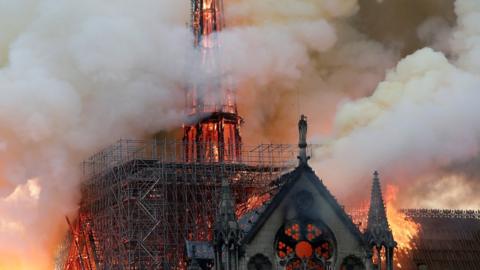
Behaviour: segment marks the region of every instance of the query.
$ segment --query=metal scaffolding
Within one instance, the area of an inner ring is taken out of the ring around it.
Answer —
[[[218,202],[218,195],[223,177],[229,180],[238,205],[246,203],[249,197],[268,189],[269,184],[281,174],[295,165],[298,147],[294,145],[266,144],[253,147],[242,146],[241,160],[208,161],[187,159],[183,142],[167,141],[122,140],[89,158],[83,165],[85,179],[82,185],[82,197],[78,219],[72,224],[68,255],[64,263],[64,269],[179,269],[185,267],[184,248],[185,240],[212,240],[212,226]],[[208,146],[209,151],[214,148]]]

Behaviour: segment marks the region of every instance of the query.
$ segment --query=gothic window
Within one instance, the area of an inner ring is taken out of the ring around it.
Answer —
[[[335,241],[333,235],[329,229],[320,222],[304,221],[294,221],[284,224],[277,233],[275,244],[276,253],[280,263],[287,270],[307,269],[316,270],[327,270],[332,263],[335,252]]]
[[[353,255],[352,255],[345,257],[343,261],[341,266],[341,270],[365,270],[365,266],[360,258],[357,257]]]
[[[250,270],[272,270],[272,264],[269,259],[265,256],[261,254],[256,254],[256,255],[252,257],[249,261],[247,265],[247,269]]]

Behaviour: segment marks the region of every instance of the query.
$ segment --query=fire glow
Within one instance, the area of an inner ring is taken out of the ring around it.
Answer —
[[[410,252],[414,248],[413,241],[420,231],[420,225],[408,217],[402,212],[395,205],[398,192],[398,187],[392,185],[388,185],[386,191],[385,198],[386,202],[387,214],[388,219],[394,238],[397,243],[397,252]]]
[[[236,213],[237,217],[239,217],[249,212],[259,208],[270,199],[270,194],[266,193],[267,194],[258,195],[254,195],[250,197],[249,198],[245,203],[238,205]]]
[[[403,213],[397,205],[397,195],[399,191],[399,187],[392,185],[388,185],[385,194],[385,201],[388,219],[391,230],[397,244],[395,260],[396,258],[397,267],[402,268],[398,258],[401,257],[408,256],[415,247],[414,244],[414,240],[418,235],[421,229],[421,226]],[[264,203],[270,199],[269,193],[261,195],[255,195],[249,198],[247,202],[241,205],[237,209],[237,216],[241,216],[250,211],[260,208]],[[368,215],[369,203],[365,202],[358,207],[349,210],[353,220],[358,226],[361,231],[365,231],[367,225]]]
[[[3,236],[0,240],[10,242],[12,250],[0,248],[0,269],[30,270],[31,269],[48,269],[48,263],[43,263],[48,261],[49,252],[40,252],[37,250],[29,248],[22,250],[29,255],[30,261],[25,261],[22,256],[14,251],[19,245],[15,240],[20,239],[24,241],[33,241],[28,238],[28,226],[30,221],[27,217],[23,217],[17,213],[37,208],[42,189],[38,178],[28,179],[24,184],[17,185],[12,192],[5,197],[0,199],[0,232]]]
[[[397,267],[401,268],[402,266],[399,258],[408,257],[411,251],[415,248],[414,244],[414,240],[421,230],[421,226],[410,218],[406,216],[406,214],[401,211],[397,204],[397,196],[399,189],[397,186],[392,185],[388,185],[384,197],[388,221],[394,238],[397,243],[397,247],[395,250],[395,260]],[[352,217],[354,223],[358,225],[359,229],[363,232],[367,226],[369,203],[365,202],[360,204],[360,206],[354,207],[348,211]]]

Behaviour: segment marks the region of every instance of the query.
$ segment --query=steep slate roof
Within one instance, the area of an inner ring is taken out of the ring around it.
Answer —
[[[248,212],[239,217],[238,224],[239,222],[240,227],[245,234],[246,234],[252,229],[254,224],[258,221],[258,219],[261,215],[266,209],[268,205],[271,201],[266,201],[263,205]]]
[[[252,213],[248,213],[240,218],[241,224],[245,224],[245,220],[251,224],[246,225],[245,236],[242,241],[242,243],[249,243],[254,237],[275,210],[280,204],[298,180],[304,175],[306,179],[312,183],[316,189],[327,201],[332,208],[338,215],[343,222],[361,243],[365,244],[363,236],[357,226],[353,223],[352,219],[348,216],[343,208],[329,191],[320,179],[316,175],[312,169],[305,163],[301,163],[296,169],[286,174],[285,174],[275,181],[275,184],[279,185],[280,189],[267,204]]]
[[[410,257],[401,264],[412,268],[422,263],[430,269],[477,269],[480,264],[480,223],[480,211],[425,209],[409,209],[404,211],[408,217],[412,218],[416,222],[422,226],[419,235],[414,239],[414,248]]]

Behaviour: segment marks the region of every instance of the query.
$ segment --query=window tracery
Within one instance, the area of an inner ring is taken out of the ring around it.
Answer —
[[[277,233],[275,244],[276,253],[280,263],[287,270],[328,270],[332,264],[335,251],[335,241],[333,235],[329,229],[320,222],[306,221],[293,221],[285,224],[281,227]]]

